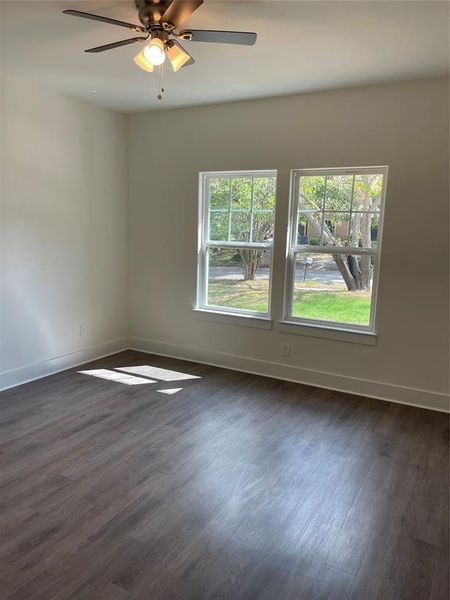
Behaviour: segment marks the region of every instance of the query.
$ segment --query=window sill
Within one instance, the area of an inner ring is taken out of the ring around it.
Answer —
[[[284,333],[314,337],[319,338],[374,346],[377,342],[377,335],[370,332],[335,328],[328,326],[321,326],[316,324],[312,325],[287,320],[279,321],[279,332]]]
[[[207,321],[242,326],[251,327],[268,330],[272,329],[272,319],[269,317],[241,314],[236,314],[223,311],[201,308],[194,308],[193,310],[196,314],[196,318]]]

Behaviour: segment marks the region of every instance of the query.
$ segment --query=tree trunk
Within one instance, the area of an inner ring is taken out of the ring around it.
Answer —
[[[244,280],[254,280],[257,272],[261,264],[262,252],[258,250],[244,249],[239,250],[240,254],[243,264],[244,276]]]
[[[347,255],[341,254],[332,254],[333,258],[340,272],[347,287],[348,291],[354,291],[357,287],[348,263],[346,259]],[[339,246],[339,245],[325,223],[323,224],[323,236],[327,246]],[[305,213],[309,224],[314,227],[320,232],[320,224],[318,224],[311,213]]]
[[[358,288],[356,288],[356,284],[350,265],[348,261],[346,263],[346,258],[349,259],[353,257],[340,254],[334,254],[333,258],[342,276],[347,287],[347,291],[353,291]]]
[[[362,289],[362,275],[359,263],[358,258],[352,255],[347,255],[347,262],[354,281],[354,290]]]

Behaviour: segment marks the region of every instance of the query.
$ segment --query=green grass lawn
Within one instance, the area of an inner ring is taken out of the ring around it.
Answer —
[[[370,318],[370,295],[360,292],[350,292],[346,291],[340,292],[333,291],[327,292],[308,292],[301,293],[296,293],[294,300],[294,316],[298,317],[364,325],[368,325]]]
[[[370,294],[363,292],[352,292],[335,290],[322,292],[309,289],[295,292],[294,301],[294,316],[298,317],[364,325],[368,325],[370,317]],[[208,304],[213,305],[232,308],[244,309],[261,312],[268,312],[268,280],[246,281],[228,281],[221,280],[209,282]]]

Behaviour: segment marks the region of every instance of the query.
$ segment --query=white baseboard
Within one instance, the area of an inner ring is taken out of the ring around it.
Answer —
[[[202,348],[198,348],[138,338],[130,338],[130,349],[180,359],[188,360],[208,365],[220,367],[274,378],[377,399],[422,408],[443,412],[450,412],[449,396],[442,393],[364,379],[340,375],[328,372],[245,357]]]
[[[130,341],[126,338],[109,341],[87,348],[71,352],[14,369],[0,373],[0,391],[22,384],[42,378],[47,376],[85,363],[94,360],[128,349]]]
[[[129,349],[180,359],[188,360],[204,364],[318,387],[437,411],[450,412],[449,399],[447,394],[376,381],[340,375],[328,372],[250,358],[208,349],[172,344],[159,341],[137,338],[123,338],[109,341],[98,345],[69,353],[0,373],[0,391],[44,377],[98,359]]]

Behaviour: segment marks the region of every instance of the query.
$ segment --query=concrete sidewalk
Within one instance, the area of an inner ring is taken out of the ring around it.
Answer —
[[[307,270],[306,281],[314,281],[329,284],[344,284],[343,279],[338,269],[326,269],[319,263],[316,265],[309,265]],[[209,268],[209,275],[210,279],[229,280],[243,279],[243,269],[240,267],[232,266],[218,267],[214,266]],[[269,278],[269,267],[262,267],[257,271],[256,279],[263,280]],[[304,277],[304,264],[301,267],[296,269],[295,280],[301,282]]]

